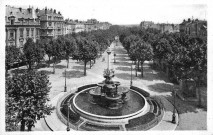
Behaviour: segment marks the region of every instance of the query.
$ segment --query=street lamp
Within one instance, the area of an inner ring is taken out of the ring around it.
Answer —
[[[115,59],[116,54],[115,53],[115,43],[114,46],[114,64],[116,62]],[[117,46],[117,42],[116,40],[116,44]]]
[[[67,131],[70,131],[69,122],[69,101],[67,101],[67,105],[68,113],[67,119],[68,117],[67,122]]]
[[[65,71],[65,83],[64,92],[68,91],[67,90],[66,81],[66,68]]]
[[[116,62],[115,59],[116,54],[114,52],[114,64]]]
[[[132,86],[132,66],[133,62],[132,61],[131,68],[131,77],[130,86]]]
[[[177,90],[173,89],[173,93],[174,101],[174,105],[172,119],[172,123],[175,124],[176,124],[176,120],[175,111],[175,103],[176,91]]]

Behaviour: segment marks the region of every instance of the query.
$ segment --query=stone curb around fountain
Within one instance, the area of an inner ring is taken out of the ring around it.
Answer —
[[[173,109],[173,105],[164,97],[160,97],[161,100],[163,104],[164,108],[164,114],[162,120],[154,127],[148,130],[148,131],[161,130],[175,130],[178,124],[179,117],[177,112],[176,110],[175,116],[176,114],[176,119],[177,123],[175,124],[171,123],[172,117],[172,113],[173,112],[169,111]],[[58,118],[56,111],[56,109],[54,109],[54,110],[51,114],[46,116],[45,121],[47,125],[50,129],[50,130],[55,131],[66,131],[67,126]],[[67,94],[71,92],[71,91],[65,93],[63,92],[55,96],[49,103],[50,104],[53,106],[57,106],[57,104],[61,97],[65,96],[65,94]],[[69,130],[76,131],[72,129],[71,129]]]
[[[163,117],[159,123],[154,127],[150,129],[149,130],[149,131],[158,130],[175,130],[179,122],[179,116],[176,109],[175,108],[176,124],[174,124],[170,121],[172,121],[172,116],[173,112],[170,111],[173,110],[174,107],[171,102],[166,99],[165,97],[161,96],[159,96],[160,99],[163,105],[164,109],[164,113]]]
[[[47,125],[50,129],[50,130],[55,131],[66,131],[67,126],[59,119],[56,112],[56,108],[55,108],[51,114],[52,115],[48,115],[45,117],[45,121]],[[57,106],[57,103],[59,99],[63,96],[64,96],[65,93],[63,92],[61,93],[60,93],[53,98],[48,104],[49,104],[56,107]]]

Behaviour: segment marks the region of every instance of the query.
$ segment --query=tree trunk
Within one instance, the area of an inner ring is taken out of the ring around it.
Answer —
[[[56,62],[56,58],[54,58],[53,69],[53,74],[55,74],[55,68]]]
[[[67,68],[69,68],[69,57],[67,60]]]
[[[198,106],[201,107],[202,107],[201,98],[201,91],[199,87],[200,87],[200,83],[199,85],[200,81],[200,79],[198,78],[197,88],[198,90]]]
[[[85,59],[84,61],[84,76],[86,76],[86,63],[87,63]]]
[[[48,67],[50,67],[50,56],[48,56],[49,60],[48,63]]]
[[[96,59],[94,59],[94,65],[96,63]]]
[[[143,62],[141,60],[141,76],[143,79]]]
[[[28,131],[32,131],[32,126],[33,128],[34,122],[33,121],[29,121],[29,124],[27,125],[28,129]]]
[[[32,125],[28,125],[28,131],[31,131],[32,127]]]
[[[22,120],[21,123],[20,131],[25,131],[25,120]]]
[[[19,69],[19,61],[17,65],[18,65],[18,71]]]
[[[31,63],[29,61],[28,66],[28,70],[31,70]]]
[[[90,62],[90,70],[92,66],[91,65],[91,59]]]
[[[135,64],[135,74],[137,78],[137,66]]]
[[[139,72],[139,65],[140,61],[138,59],[138,66],[137,64],[138,68],[137,68]]]

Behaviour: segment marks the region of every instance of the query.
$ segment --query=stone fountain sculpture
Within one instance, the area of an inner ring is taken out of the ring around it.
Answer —
[[[127,98],[126,97],[127,92],[128,94],[129,89],[127,88],[119,88],[120,82],[116,81],[113,81],[112,79],[114,76],[114,71],[113,69],[109,69],[109,54],[111,53],[108,49],[107,54],[108,52],[108,68],[104,70],[104,74],[103,75],[105,79],[105,80],[97,84],[99,86],[94,89],[90,90],[89,92],[92,98],[92,103],[97,104],[101,106],[106,107],[110,109],[116,109],[120,108]]]

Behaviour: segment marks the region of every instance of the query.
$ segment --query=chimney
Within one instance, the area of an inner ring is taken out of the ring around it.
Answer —
[[[21,7],[19,8],[20,12],[22,12],[22,8]]]
[[[56,10],[54,8],[54,13],[56,13]]]
[[[60,11],[58,11],[59,16],[60,15]]]
[[[51,14],[53,10],[52,11],[52,7],[50,10]]]
[[[47,7],[45,7],[45,14],[47,14]]]
[[[30,5],[28,9],[27,9],[29,13],[32,13],[32,8],[30,8]]]
[[[37,14],[39,10],[39,9],[37,7],[36,12]]]

